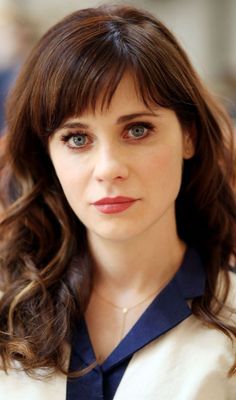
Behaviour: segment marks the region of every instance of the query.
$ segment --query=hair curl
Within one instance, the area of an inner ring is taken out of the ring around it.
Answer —
[[[8,101],[7,114],[7,134],[4,139],[4,157],[1,161],[2,179],[1,199],[5,206],[0,225],[0,268],[3,296],[0,303],[0,352],[6,371],[13,360],[19,361],[26,373],[34,375],[37,367],[46,368],[49,374],[59,370],[65,373],[65,344],[70,343],[73,324],[84,312],[90,295],[92,261],[87,247],[86,231],[69,206],[57,178],[47,151],[48,138],[67,118],[80,114],[89,107],[95,109],[102,93],[102,108],[109,107],[113,95],[125,71],[131,71],[140,94],[145,104],[155,103],[175,111],[182,126],[189,128],[193,134],[195,145],[195,155],[184,163],[182,184],[176,203],[177,226],[179,235],[187,244],[196,247],[202,257],[206,269],[207,283],[204,295],[194,300],[192,305],[193,313],[203,321],[231,336],[236,337],[236,328],[222,321],[218,314],[226,299],[229,289],[229,264],[235,264],[236,246],[235,161],[232,129],[226,114],[205,88],[190,63],[185,53],[169,30],[159,21],[147,12],[126,6],[103,6],[78,11],[70,15],[49,30],[35,47],[24,66]],[[215,304],[217,279],[222,270],[225,282],[223,295]]]

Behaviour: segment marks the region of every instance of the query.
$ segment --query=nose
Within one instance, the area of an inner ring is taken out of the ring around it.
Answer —
[[[116,180],[126,180],[129,174],[129,169],[127,164],[128,160],[128,156],[120,147],[112,146],[106,146],[97,150],[97,155],[95,164],[94,169],[94,173],[95,179],[101,182],[106,181],[110,182]]]

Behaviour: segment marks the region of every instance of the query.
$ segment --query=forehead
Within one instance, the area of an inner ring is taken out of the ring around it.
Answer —
[[[151,92],[145,77],[138,75],[136,71],[131,68],[126,68],[122,74],[114,75],[112,72],[113,80],[108,79],[103,76],[98,85],[92,81],[82,83],[80,78],[78,86],[75,80],[61,92],[65,95],[53,97],[56,101],[48,114],[49,116],[48,121],[52,120],[52,123],[48,122],[47,137],[61,127],[66,121],[88,115],[92,116],[111,113],[117,114],[118,111],[120,115],[136,112],[140,110],[148,110],[165,106],[161,100],[157,88]]]
[[[92,114],[95,116],[99,114],[107,115],[110,114],[116,114],[123,115],[135,112],[145,111],[149,112],[154,109],[158,109],[160,107],[155,103],[150,101],[148,102],[144,97],[137,82],[130,72],[126,72],[121,79],[119,83],[110,100],[111,101],[106,101],[105,95],[106,97],[105,91],[101,93],[101,94],[96,101],[95,108],[89,107],[81,113],[81,115]]]
[[[110,99],[110,100],[106,102],[106,96],[105,89],[97,99],[95,106],[94,112],[105,112],[107,111],[112,112],[113,109],[118,107],[123,108],[128,106],[135,107],[141,107],[145,106],[143,98],[139,88],[135,80],[130,73],[126,72],[121,79]],[[86,111],[91,111],[90,109]]]
[[[151,103],[147,104],[144,100],[138,86],[135,81],[131,74],[125,73],[118,85],[109,103],[104,103],[104,98],[105,94],[102,92],[95,103],[95,107],[88,107],[80,113],[79,113],[68,118],[66,118],[66,121],[70,121],[77,118],[82,119],[91,120],[99,118],[100,119],[105,119],[116,120],[120,123],[126,122],[125,116],[131,116],[135,119],[135,115],[140,116],[137,114],[144,115],[153,115],[160,108],[157,104]],[[124,118],[119,118],[120,116],[124,116]]]

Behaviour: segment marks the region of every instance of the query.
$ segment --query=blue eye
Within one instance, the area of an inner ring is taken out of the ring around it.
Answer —
[[[85,145],[86,145],[87,141],[87,136],[84,134],[77,134],[72,136],[68,139],[68,140],[69,145],[72,147],[81,147]]]
[[[130,128],[129,128],[128,132],[130,136],[130,137],[135,138],[140,138],[145,137],[148,131],[148,127],[147,127],[143,125],[135,125]]]

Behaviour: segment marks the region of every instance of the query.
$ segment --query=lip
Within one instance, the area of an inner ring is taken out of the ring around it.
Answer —
[[[114,197],[106,197],[99,200],[91,204],[98,205],[116,204],[118,204],[130,202],[137,201],[135,200],[137,199],[128,197],[122,196],[118,196]]]
[[[114,197],[106,197],[99,200],[93,203],[92,203],[98,210],[99,211],[104,214],[112,214],[119,213],[126,210],[127,209],[133,205],[138,199],[127,197],[121,196],[118,196]]]

